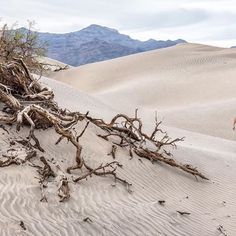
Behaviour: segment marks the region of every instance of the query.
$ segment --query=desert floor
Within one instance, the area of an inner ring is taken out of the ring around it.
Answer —
[[[20,166],[12,166],[0,169],[0,197],[1,201],[0,216],[0,235],[132,235],[205,236],[236,235],[236,171],[236,134],[232,129],[233,120],[236,115],[236,49],[226,49],[194,44],[183,44],[173,47],[129,56],[61,71],[41,80],[55,91],[55,98],[61,107],[66,107],[71,110],[83,112],[89,111],[91,115],[109,121],[117,112],[132,115],[137,107],[146,130],[150,132],[154,125],[155,110],[163,124],[163,129],[168,131],[171,137],[185,137],[185,141],[180,143],[177,149],[172,150],[174,159],[195,166],[211,180],[202,181],[161,163],[152,164],[148,160],[130,159],[127,150],[118,148],[117,155],[118,160],[124,167],[118,171],[119,175],[131,182],[133,192],[129,194],[122,184],[115,184],[110,177],[93,177],[79,184],[71,184],[71,197],[66,203],[59,203],[57,195],[57,177],[45,191],[49,202],[40,202],[41,194],[39,187],[36,170],[28,164]],[[83,157],[94,166],[111,161],[111,156],[106,155],[110,152],[111,144],[98,137],[99,129],[90,124],[81,140]],[[45,157],[52,160],[54,166],[59,165],[63,168],[74,163],[74,148],[64,140],[58,147],[54,145],[58,137],[53,129],[37,132],[37,136],[46,151]],[[28,135],[28,129],[24,128],[18,134],[13,126],[8,133],[0,128],[0,153],[4,154],[9,147],[9,140],[17,139]],[[20,228],[20,221],[24,221],[27,231]],[[177,211],[188,211],[191,215],[180,215]],[[74,177],[81,174],[79,170],[73,172]],[[158,200],[165,200],[164,206],[159,204]],[[83,123],[78,127],[81,131],[86,123]],[[88,216],[92,222],[83,221]],[[18,154],[24,156],[24,150]]]

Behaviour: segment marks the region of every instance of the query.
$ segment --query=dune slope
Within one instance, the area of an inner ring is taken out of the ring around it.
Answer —
[[[105,62],[83,66],[64,71],[54,76],[55,79],[65,82],[76,88],[94,95],[108,104],[120,110],[128,112],[136,107],[143,109],[143,113],[149,117],[157,110],[161,118],[163,118],[166,124],[172,126],[206,134],[225,138],[233,140],[235,136],[231,129],[232,125],[232,120],[235,114],[236,100],[235,92],[236,82],[235,76],[236,72],[236,49],[226,49],[194,44],[182,44],[174,47],[130,56]]]
[[[37,171],[28,165],[18,166],[12,166],[1,169],[0,176],[1,191],[0,230],[0,235],[177,235],[181,236],[197,235],[220,235],[218,228],[221,224],[229,235],[234,235],[236,231],[235,227],[236,221],[236,202],[234,197],[236,188],[232,182],[235,177],[236,162],[235,157],[236,147],[235,142],[173,128],[167,127],[172,136],[184,136],[188,137],[186,141],[180,144],[179,148],[173,151],[174,156],[177,160],[195,166],[211,179],[208,181],[200,181],[182,172],[162,164],[152,164],[146,160],[140,161],[137,157],[130,160],[126,150],[118,149],[118,158],[124,167],[118,170],[119,175],[131,182],[133,186],[133,194],[128,193],[124,187],[117,183],[116,187],[112,186],[113,180],[108,177],[94,177],[77,185],[71,184],[71,199],[64,203],[59,203],[56,192],[57,182],[50,182],[45,191],[49,202],[40,202],[41,195],[37,178]],[[55,90],[57,100],[61,106],[67,106],[70,110],[80,109],[84,111],[89,110],[98,117],[101,113],[103,118],[110,119],[116,112],[88,95],[77,91],[60,83],[47,79],[42,80]],[[53,130],[37,131],[40,142],[46,150],[46,158],[55,160],[50,164],[54,167],[58,164],[63,168],[74,163],[74,148],[64,141],[58,146],[53,145],[58,138]],[[95,165],[111,161],[111,157],[107,155],[111,148],[111,144],[96,136],[97,128],[91,125],[81,140],[83,147],[83,157]],[[8,149],[7,144],[13,137],[17,138],[27,136],[28,129],[23,129],[18,134],[12,128],[9,134],[3,130],[0,141],[2,154]],[[180,215],[177,211],[189,211],[190,215]],[[24,221],[25,231],[20,226],[20,221]],[[76,177],[81,172],[75,171],[72,176]],[[93,221],[91,223],[83,220],[88,217]],[[159,200],[165,200],[164,206],[159,204]],[[24,155],[23,150],[20,155]]]
[[[117,160],[124,166],[116,171],[123,178],[132,183],[132,193],[128,193],[123,185],[114,182],[112,178],[95,176],[77,184],[73,184],[73,179],[82,174],[78,169],[68,176],[71,189],[71,199],[60,204],[57,194],[58,177],[48,183],[48,187],[44,189],[48,202],[40,202],[41,196],[36,169],[27,164],[2,168],[0,172],[0,197],[1,201],[0,216],[0,235],[121,235],[214,236],[223,235],[220,230],[227,235],[236,235],[236,202],[235,198],[236,188],[234,181],[236,177],[236,144],[230,123],[236,104],[236,98],[233,93],[234,79],[234,50],[216,48],[205,46],[189,45],[156,51],[62,71],[57,74],[57,80],[42,78],[42,82],[52,87],[55,92],[55,98],[61,107],[66,107],[72,111],[78,110],[82,112],[90,111],[91,115],[108,120],[120,112],[132,113],[139,106],[139,115],[142,119],[147,131],[152,130],[154,123],[154,111],[159,110],[159,118],[164,118],[163,129],[167,130],[171,137],[186,137],[185,141],[180,143],[177,149],[172,150],[174,159],[194,166],[210,179],[203,181],[162,163],[151,164],[147,159],[130,158],[126,149],[117,148]],[[52,168],[56,169],[58,165],[63,169],[74,164],[75,151],[73,146],[64,140],[58,146],[54,145],[58,138],[53,129],[35,132],[41,144],[46,151],[43,155],[49,160]],[[91,123],[81,139],[83,157],[93,166],[112,161],[112,157],[107,155],[111,149],[112,144],[96,136],[101,131]],[[11,140],[19,139],[28,135],[29,130],[25,128],[18,133],[13,126],[8,132],[0,127],[0,153],[6,154]],[[18,157],[25,157],[25,152],[17,142],[13,147],[18,150]],[[85,122],[78,126],[78,133],[84,128]],[[69,82],[75,89],[59,81]],[[177,211],[190,213],[182,216]],[[24,221],[25,231],[19,224]],[[165,201],[164,205],[159,204],[160,200]],[[89,217],[90,221],[83,220]],[[225,83],[222,78],[227,78]]]

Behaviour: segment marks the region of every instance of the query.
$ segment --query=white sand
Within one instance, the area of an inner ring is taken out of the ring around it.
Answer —
[[[234,184],[236,176],[236,143],[231,128],[231,121],[235,114],[232,107],[236,107],[236,97],[233,92],[235,83],[236,50],[213,48],[206,46],[189,44],[84,66],[60,72],[57,76],[58,80],[65,81],[77,88],[89,92],[91,96],[56,81],[44,78],[43,81],[55,89],[57,102],[63,106],[84,112],[88,110],[95,116],[109,119],[117,112],[132,112],[138,106],[147,129],[151,129],[154,110],[158,109],[160,116],[165,118],[164,125],[172,136],[186,136],[186,141],[180,144],[177,150],[173,151],[175,159],[195,166],[208,177],[210,181],[196,181],[193,177],[163,164],[152,164],[144,159],[142,164],[136,157],[130,160],[125,150],[118,149],[119,160],[124,166],[118,173],[133,184],[133,193],[129,194],[122,185],[111,186],[112,179],[95,177],[76,185],[71,184],[72,196],[68,202],[59,204],[54,183],[46,190],[49,203],[39,203],[40,195],[36,171],[27,165],[0,169],[1,200],[0,217],[0,235],[139,235],[218,236],[222,235],[217,229],[221,224],[229,236],[236,235],[236,185]],[[112,145],[97,137],[98,129],[90,125],[82,139],[83,155],[93,166],[112,159],[107,155]],[[57,138],[53,130],[36,132],[49,158],[54,158],[63,168],[74,163],[74,147],[64,142],[55,148],[54,144]],[[0,129],[3,134],[0,140],[0,152],[6,150],[8,137],[28,134],[26,129],[17,135],[13,128],[9,135]],[[177,210],[191,212],[189,216],[178,215]],[[19,226],[20,219],[24,221],[27,230],[23,231]],[[160,206],[157,200],[166,200],[165,206]],[[93,222],[82,222],[85,217],[90,218]],[[76,176],[81,172],[75,171],[73,175]]]
[[[226,49],[194,44],[183,44],[170,48],[152,51],[99,63],[92,64],[71,69],[55,75],[56,79],[67,83],[76,88],[94,95],[108,104],[120,110],[128,112],[136,107],[143,109],[146,116],[152,116],[156,109],[167,125],[202,133],[231,139],[235,140],[235,135],[232,131],[232,120],[236,113],[236,98],[235,94],[236,82],[236,49]]]

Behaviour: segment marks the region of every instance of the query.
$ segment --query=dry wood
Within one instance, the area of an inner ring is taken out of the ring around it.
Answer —
[[[112,145],[112,149],[110,153],[107,154],[110,155],[113,157],[114,160],[116,157],[117,146],[116,145]]]
[[[121,168],[122,166],[119,162],[115,161],[103,165],[102,163],[99,167],[95,168],[93,168],[88,165],[85,162],[84,165],[88,171],[88,172],[81,176],[75,179],[74,178],[74,182],[78,182],[84,179],[88,180],[87,179],[87,176],[92,177],[92,175],[103,176],[109,176],[109,175],[114,177],[115,182],[119,181],[121,183],[125,186],[128,192],[130,193],[133,191],[129,188],[133,185],[132,184],[128,182],[128,181],[117,176],[116,170],[118,166],[119,167]]]
[[[157,122],[157,117],[155,117],[156,124],[153,132],[149,135],[143,132],[143,125],[141,121],[137,116],[137,109],[135,112],[135,117],[131,118],[124,114],[119,114],[114,117],[109,124],[100,119],[95,119],[88,117],[89,120],[107,132],[107,134],[98,136],[108,141],[109,141],[109,137],[114,136],[120,138],[120,144],[113,140],[112,142],[122,147],[128,147],[130,157],[133,157],[133,152],[138,156],[149,160],[152,162],[158,161],[163,162],[169,165],[180,169],[196,177],[198,176],[203,179],[208,180],[208,178],[201,173],[195,168],[188,164],[177,163],[174,159],[169,157],[173,155],[165,148],[172,147],[176,148],[176,143],[184,140],[184,138],[171,139],[166,132],[162,131],[159,127],[162,122]],[[157,133],[163,134],[163,136],[159,141],[157,138]],[[119,118],[122,121],[117,122]],[[149,148],[151,144],[153,148]],[[149,142],[149,146],[147,144]]]
[[[82,220],[85,222],[92,223],[93,221],[88,217],[87,217]]]
[[[45,194],[45,188],[47,188],[47,183],[50,177],[53,177],[53,179],[56,175],[49,164],[45,158],[46,157],[41,156],[40,159],[40,160],[44,165],[43,167],[36,165],[32,165],[38,169],[38,172],[40,176],[39,181],[41,193],[42,196],[40,200],[42,202],[47,202],[47,198]]]
[[[181,215],[190,215],[191,213],[183,211],[176,211]]]
[[[164,206],[165,202],[165,200],[159,200],[158,203],[163,206]]]
[[[78,112],[72,112],[67,109],[61,109],[54,100],[54,94],[51,88],[44,86],[30,74],[29,70],[22,58],[14,58],[9,61],[0,61],[0,102],[4,104],[3,110],[0,116],[0,127],[3,128],[3,123],[15,125],[18,131],[25,126],[29,126],[30,128],[28,140],[15,140],[30,150],[29,154],[25,161],[36,155],[35,148],[44,153],[44,150],[35,134],[35,129],[46,129],[53,127],[56,133],[60,136],[56,143],[57,145],[64,139],[70,142],[76,149],[75,156],[75,165],[67,168],[67,172],[70,174],[72,170],[84,168],[88,171],[73,181],[77,183],[91,175],[104,176],[113,176],[115,180],[120,182],[126,186],[129,192],[131,184],[127,181],[117,176],[116,169],[121,166],[116,160],[112,162],[92,168],[81,155],[82,151],[82,147],[80,141],[89,125],[91,123],[99,128],[102,134],[98,134],[98,136],[112,143],[112,148],[110,154],[115,160],[117,148],[126,148],[131,158],[136,156],[150,160],[152,162],[161,162],[179,169],[194,176],[204,179],[209,179],[195,168],[188,164],[182,164],[171,158],[170,148],[175,148],[178,142],[183,141],[184,138],[171,139],[166,132],[160,128],[161,122],[158,122],[157,115],[155,117],[155,126],[152,132],[148,135],[143,129],[143,124],[140,118],[138,118],[138,111],[136,108],[134,117],[130,117],[124,114],[118,114],[112,118],[110,122],[88,116],[88,111],[85,115]],[[42,190],[49,178],[56,176],[51,167],[45,158],[41,156],[40,160],[45,166],[37,168],[40,175],[40,186]],[[58,190],[60,201],[64,201],[70,197],[70,190],[68,181],[64,174]],[[7,160],[0,162],[0,167],[23,163],[17,157],[9,156]],[[86,124],[79,136],[76,131],[76,125],[85,120]],[[44,194],[42,200],[47,200]]]
[[[46,157],[41,156],[40,159],[41,161],[44,165],[45,166],[41,168],[38,170],[39,174],[43,177],[40,179],[40,183],[44,184],[42,183],[47,180],[51,177],[55,177],[56,176],[50,165],[48,163],[46,159],[44,158]]]
[[[58,190],[58,195],[60,198],[60,202],[66,201],[65,200],[70,198],[70,190],[68,181],[66,177],[65,176],[61,179],[60,184],[60,186]]]
[[[220,226],[217,228],[220,233],[225,236],[227,236],[227,235],[226,231],[222,225],[218,225]]]
[[[4,156],[7,160],[4,161],[0,160],[0,167],[5,167],[9,166],[13,164],[18,165],[22,164],[22,160],[18,158],[17,159],[17,155],[15,156],[5,156],[4,154],[3,158]]]
[[[20,226],[23,230],[27,230],[23,221],[20,221]]]

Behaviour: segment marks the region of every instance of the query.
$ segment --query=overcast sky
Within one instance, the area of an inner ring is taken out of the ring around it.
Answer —
[[[191,42],[195,42],[228,47],[236,44],[236,0],[38,0],[0,0],[0,16],[2,20],[11,24],[17,21],[20,26],[25,25],[28,19],[37,21],[37,29],[41,31],[54,32],[61,33],[75,31],[85,27],[91,24],[98,24],[118,29],[122,33],[128,34],[134,38],[145,40],[150,38],[159,39],[174,39],[181,38]]]

